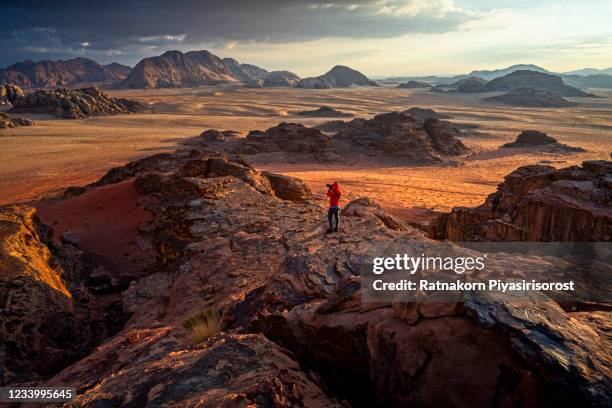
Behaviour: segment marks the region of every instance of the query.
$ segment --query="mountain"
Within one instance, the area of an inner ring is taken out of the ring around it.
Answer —
[[[602,74],[612,75],[612,67],[608,67],[610,68],[601,69],[591,68],[585,68],[571,71],[565,72],[562,74],[569,75],[577,75],[584,76]]]
[[[526,70],[531,71],[544,73],[548,73],[550,72],[536,65],[530,64],[517,64],[506,68],[493,70],[474,70],[466,76],[471,77],[479,77],[488,81],[500,77],[510,74],[516,71]]]
[[[56,60],[58,61],[46,60],[36,62],[29,60],[12,65],[1,71],[0,72],[0,82],[10,82],[24,88],[41,88],[93,83],[107,83],[124,79],[129,68],[116,63],[111,64],[104,66],[99,64],[95,61],[90,59],[80,57],[68,60]]]
[[[233,75],[242,81],[246,82],[253,81],[265,78],[269,73],[268,71],[259,67],[253,65],[247,64],[242,64],[232,58],[223,58],[222,61],[226,65]]]
[[[519,70],[492,80],[484,85],[485,91],[510,91],[521,88],[529,88],[543,90],[563,96],[574,97],[590,97],[594,95],[588,94],[581,90],[571,86],[565,85],[561,77],[554,75],[541,72],[526,70]]]
[[[118,62],[114,62],[106,65],[103,65],[104,68],[108,70],[116,76],[117,78],[122,80],[126,78],[129,73],[131,69],[131,67],[117,63]]]
[[[325,74],[317,77],[313,77],[305,78],[299,81],[296,86],[300,88],[316,89],[345,88],[353,85],[364,86],[378,86],[378,84],[370,80],[364,75],[357,71],[345,66],[336,65],[329,71]]]
[[[597,88],[612,89],[612,75],[602,74],[596,74],[583,76],[581,75],[565,75],[561,75],[563,80],[566,84],[580,88]]]
[[[123,88],[153,88],[186,87],[204,85],[210,85],[227,82],[236,82],[241,81],[223,61],[223,60],[206,50],[183,53],[175,50],[166,52],[162,55],[143,59],[132,69],[127,77],[119,86]]]

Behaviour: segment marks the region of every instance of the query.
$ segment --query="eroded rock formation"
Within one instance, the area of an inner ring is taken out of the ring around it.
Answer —
[[[504,94],[487,98],[485,100],[500,102],[507,105],[523,107],[533,107],[554,108],[558,108],[576,106],[576,104],[567,100],[555,93],[545,90],[525,87],[516,89]]]
[[[7,114],[3,112],[0,112],[0,129],[12,128],[16,127],[27,126],[33,126],[34,122],[26,118],[18,117],[20,118],[12,118]]]
[[[3,362],[0,372],[0,385],[13,384],[39,380],[54,373],[87,354],[93,346],[121,327],[121,317],[114,310],[116,303],[109,299],[101,300],[92,296],[85,283],[94,266],[83,260],[79,250],[69,244],[60,246],[52,241],[49,228],[40,224],[34,208],[25,206],[0,206],[0,356]]]
[[[508,175],[495,193],[491,194],[481,206],[473,208],[457,207],[450,213],[440,215],[432,225],[432,236],[438,239],[445,239],[456,241],[610,241],[612,237],[612,163],[608,161],[587,161],[580,166],[574,166],[558,170],[550,166],[534,165],[521,167]]]
[[[19,86],[12,83],[5,84],[0,84],[0,105],[3,105],[11,103],[12,104],[14,100],[21,96],[24,96],[24,92]]]
[[[350,117],[354,115],[343,112],[337,110],[328,106],[324,106],[314,110],[302,111],[296,113],[300,116],[311,117]]]
[[[86,189],[93,191],[133,179],[140,193],[139,202],[151,212],[151,222],[141,226],[139,239],[157,249],[157,260],[122,293],[122,303],[129,320],[125,328],[87,357],[56,374],[46,385],[72,384],[79,390],[76,403],[84,407],[145,405],[264,406],[409,406],[548,406],[552,405],[609,406],[611,391],[609,336],[603,335],[609,312],[598,312],[599,318],[573,317],[545,296],[532,303],[513,303],[503,296],[468,296],[463,303],[415,302],[411,303],[363,302],[363,274],[371,265],[371,257],[389,249],[416,250],[429,241],[423,233],[401,223],[367,198],[346,204],[340,234],[325,235],[325,209],[312,202],[281,199],[290,180],[281,183],[249,166],[242,159],[197,149],[154,155],[115,169]],[[222,332],[194,345],[191,333],[182,326],[186,318],[207,307],[222,313]],[[554,273],[558,265],[525,256],[512,258],[518,277],[525,268],[538,269],[544,275]],[[489,267],[498,271],[507,265],[492,259]],[[458,256],[467,250],[449,243]],[[604,171],[594,163],[591,171]]]
[[[538,150],[568,152],[582,152],[585,150],[578,147],[574,147],[560,143],[554,138],[543,132],[532,130],[526,130],[519,134],[515,142],[504,144],[503,147],[510,148],[538,148]]]
[[[11,110],[12,113],[41,113],[52,114],[58,117],[72,119],[83,118],[91,116],[122,114],[138,112],[143,110],[144,106],[140,102],[119,98],[113,98],[111,97],[94,86],[77,90],[67,89],[58,89],[54,91],[41,90],[16,98],[13,102],[14,107]]]

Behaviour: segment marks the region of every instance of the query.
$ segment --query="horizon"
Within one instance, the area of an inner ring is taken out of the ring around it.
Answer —
[[[458,75],[477,70],[492,70],[532,61],[551,72],[561,73],[587,68],[604,69],[612,67],[612,31],[607,17],[612,14],[612,3],[600,0],[589,0],[578,4],[568,1],[536,0],[531,1],[453,0],[380,0],[296,1],[266,0],[255,3],[244,1],[181,1],[168,5],[162,1],[126,0],[116,4],[112,1],[83,7],[73,0],[57,5],[35,0],[25,4],[10,0],[0,6],[8,22],[0,30],[0,66],[6,67],[23,60],[64,60],[83,56],[104,64],[116,62],[133,67],[142,59],[174,49],[184,52],[205,49],[223,58],[228,57],[269,70],[289,70],[302,77],[321,75],[335,65],[346,65],[372,77]]]

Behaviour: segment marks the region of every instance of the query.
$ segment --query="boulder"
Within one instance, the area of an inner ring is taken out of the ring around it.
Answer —
[[[0,84],[0,105],[11,104],[19,97],[24,96],[24,91],[18,85],[11,83],[7,83],[5,84]]]
[[[303,201],[309,199],[311,194],[311,190],[307,186],[301,179],[285,175],[268,172],[264,172],[261,174],[268,179],[275,194],[278,197],[285,200],[298,201]]]

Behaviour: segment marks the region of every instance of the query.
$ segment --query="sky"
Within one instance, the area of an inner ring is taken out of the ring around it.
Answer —
[[[350,66],[372,77],[394,76],[460,74],[477,69],[496,69],[519,63],[533,63],[554,72],[563,72],[586,67],[603,68],[612,67],[612,0],[555,1],[551,0],[327,0],[120,0],[88,1],[0,0],[0,14],[4,23],[0,26],[0,68],[22,60],[65,59],[87,56],[101,63],[119,62],[133,67],[142,58],[159,55],[168,50],[192,51],[206,49],[221,57],[230,57],[271,70],[290,70],[301,76],[319,75],[338,64]]]

